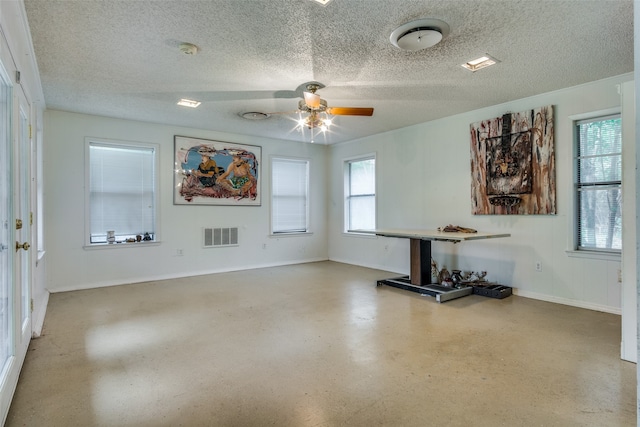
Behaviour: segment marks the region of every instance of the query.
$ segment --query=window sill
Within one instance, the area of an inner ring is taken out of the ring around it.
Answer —
[[[155,246],[159,246],[161,242],[157,241],[151,242],[129,242],[131,243],[122,242],[124,243],[100,244],[84,245],[83,248],[85,250],[99,250],[108,249],[125,248],[129,248]]]
[[[290,232],[276,233],[272,233],[268,236],[272,238],[284,237],[305,236],[313,235],[313,232],[309,231],[305,231],[307,232]]]
[[[349,231],[343,231],[343,235],[346,236],[358,237],[363,238],[377,238],[377,235],[373,232],[369,232]]]
[[[597,251],[575,250],[566,250],[566,255],[573,258],[594,259],[609,261],[621,261],[621,253],[614,253]]]

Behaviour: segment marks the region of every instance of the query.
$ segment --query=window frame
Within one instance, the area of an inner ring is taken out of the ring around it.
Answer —
[[[572,117],[573,147],[572,164],[573,162],[573,196],[574,206],[572,218],[573,224],[573,230],[572,249],[566,252],[571,256],[580,257],[586,257],[600,259],[620,259],[622,250],[618,249],[581,246],[581,202],[580,193],[582,188],[607,188],[616,187],[619,191],[620,197],[622,197],[623,171],[620,171],[620,180],[603,181],[596,183],[587,183],[583,185],[579,182],[580,170],[580,160],[586,158],[595,156],[580,156],[580,141],[579,126],[586,123],[604,121],[614,119],[622,120],[622,113],[618,110],[608,110],[600,112]],[[622,170],[623,148],[623,141],[621,141],[620,150],[619,154],[613,153],[614,156],[619,156],[620,161],[618,161]],[[622,202],[620,205],[620,215],[622,215]]]
[[[273,236],[277,236],[298,235],[311,234],[310,210],[311,198],[310,190],[311,162],[309,158],[303,158],[277,155],[271,157],[270,162],[271,171],[270,176],[270,188],[271,192],[270,199],[271,204],[270,211],[270,234]],[[305,203],[305,230],[274,231],[275,216],[274,207],[275,209],[274,196],[274,162],[278,161],[283,161],[299,163],[306,163]]]
[[[374,152],[344,159],[343,163],[343,233],[351,235],[368,235],[370,234],[360,233],[351,229],[351,213],[350,209],[351,205],[350,200],[353,197],[350,192],[351,190],[351,165],[358,162],[370,160],[374,160],[374,193],[360,194],[356,195],[359,197],[368,197],[373,196],[374,202],[373,200],[374,209],[373,207],[374,223],[373,228],[376,228],[378,216],[377,215],[378,187],[378,165],[376,153]]]
[[[160,202],[159,179],[160,149],[160,144],[134,141],[117,140],[97,137],[85,137],[85,207],[84,218],[85,222],[84,237],[84,249],[123,248],[141,247],[158,245],[160,242]],[[92,143],[119,148],[142,149],[149,149],[153,150],[153,201],[154,199],[153,214],[155,227],[153,241],[144,241],[134,244],[112,244],[99,242],[91,243],[91,169],[90,165],[91,159],[91,147]]]

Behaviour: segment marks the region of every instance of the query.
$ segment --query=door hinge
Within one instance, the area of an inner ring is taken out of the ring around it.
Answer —
[[[33,312],[34,310],[34,301],[32,297],[30,300],[30,311]]]
[[[30,225],[33,225],[33,212],[30,212]]]
[[[20,71],[15,71],[15,76],[16,84],[20,84],[21,82],[21,76]]]
[[[29,139],[32,139],[32,127],[33,126],[29,125]]]

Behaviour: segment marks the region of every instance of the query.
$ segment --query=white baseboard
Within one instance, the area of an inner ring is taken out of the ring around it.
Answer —
[[[614,314],[621,315],[621,308],[608,306],[570,299],[546,295],[528,291],[521,290],[516,288],[512,289],[513,294],[519,296],[539,300],[560,304],[597,311]]]
[[[274,267],[307,263],[312,262],[327,261],[327,258],[319,257],[292,261],[273,263],[256,264],[249,266],[235,267],[215,269],[195,271],[191,270],[187,272],[181,273],[162,275],[140,277],[128,280],[113,280],[101,282],[89,283],[82,285],[59,287],[49,292],[55,293],[99,288],[113,286],[118,286],[139,283],[174,279],[212,274],[222,273],[245,270]]]
[[[166,275],[150,276],[140,277],[133,280],[123,281],[109,281],[93,283],[89,283],[84,286],[73,286],[58,288],[50,291],[53,293],[130,284],[173,279],[211,274],[222,273],[245,270],[274,267],[312,262],[327,261],[327,260],[390,272],[394,274],[405,275],[409,273],[390,270],[388,266],[370,263],[363,263],[341,258],[330,258],[318,257],[292,261],[272,263],[257,264],[250,266],[235,267],[195,271]],[[513,288],[513,294],[518,296],[565,305],[619,315],[621,315],[621,308],[608,306],[570,299],[552,296]],[[41,330],[45,310],[48,299],[39,305],[38,310],[38,315],[34,315],[34,321],[37,321]]]

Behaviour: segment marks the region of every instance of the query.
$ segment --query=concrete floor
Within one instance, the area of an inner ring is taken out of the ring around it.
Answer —
[[[51,295],[42,337],[32,341],[5,426],[516,426],[632,426],[636,424],[636,365],[619,359],[621,320],[619,316],[512,296],[499,300],[474,295],[440,304],[432,298],[384,286],[375,287],[375,280],[389,277],[389,273],[331,262],[321,262],[64,293]]]

